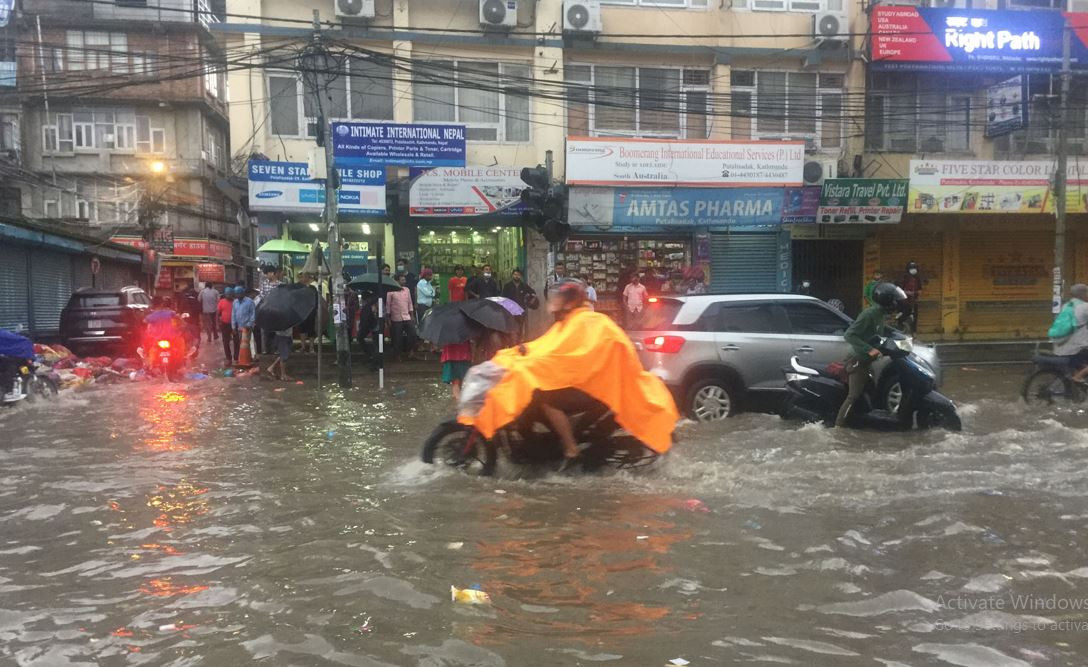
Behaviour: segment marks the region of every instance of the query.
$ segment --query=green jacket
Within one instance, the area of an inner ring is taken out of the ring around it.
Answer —
[[[864,287],[863,293],[866,307],[874,305],[873,294],[875,287],[884,281],[870,280]]]
[[[876,304],[865,309],[851,325],[844,334],[845,341],[850,345],[855,356],[859,358],[866,358],[874,347],[868,341],[882,333],[885,323],[885,314],[883,308]]]

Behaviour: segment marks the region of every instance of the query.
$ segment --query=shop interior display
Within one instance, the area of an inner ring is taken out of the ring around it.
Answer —
[[[620,284],[621,274],[626,275],[624,269],[636,265],[641,273],[650,267],[668,275],[674,281],[679,281],[683,272],[690,264],[690,243],[681,240],[609,238],[575,238],[567,241],[556,257],[556,261],[565,263],[567,275],[589,277],[598,294],[598,310],[613,315],[618,315],[620,308],[619,294],[623,291]]]

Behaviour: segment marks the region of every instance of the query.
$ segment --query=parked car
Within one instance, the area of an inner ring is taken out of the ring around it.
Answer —
[[[645,367],[664,381],[672,391],[682,412],[699,421],[717,421],[737,413],[751,394],[786,394],[782,368],[789,365],[791,356],[798,355],[805,366],[820,367],[847,358],[850,349],[842,337],[853,319],[813,297],[787,294],[732,294],[651,298],[645,310],[640,331],[629,331]],[[893,373],[884,373],[889,364],[885,358],[873,365],[880,404],[894,412],[903,394]],[[915,345],[915,355],[941,379],[940,368],[935,347]]]
[[[143,319],[152,301],[140,287],[127,286],[114,290],[81,288],[71,296],[68,303],[62,311],[60,321],[60,333],[63,343],[75,353],[84,356],[106,355],[110,352],[133,354],[141,339],[143,327]]]

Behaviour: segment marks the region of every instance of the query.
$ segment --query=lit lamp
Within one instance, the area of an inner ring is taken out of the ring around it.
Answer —
[[[156,175],[160,175],[166,172],[166,164],[162,161],[155,160],[149,164],[149,169],[152,174]]]

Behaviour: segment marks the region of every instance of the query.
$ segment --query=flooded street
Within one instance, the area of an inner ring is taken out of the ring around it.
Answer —
[[[950,370],[946,390],[962,409],[965,432],[881,435],[787,425],[772,415],[744,415],[719,426],[688,426],[665,465],[643,475],[476,479],[419,463],[419,444],[451,406],[445,388],[426,378],[396,379],[383,395],[363,372],[354,391],[329,388],[327,405],[309,380],[301,387],[247,379],[103,387],[0,416],[0,663],[204,665],[278,664],[409,665],[663,665],[678,657],[695,665],[746,663],[817,665],[1083,665],[1088,644],[1088,415],[1028,412],[1017,398],[1022,369]],[[478,587],[492,595],[492,606],[451,603],[449,586]]]

